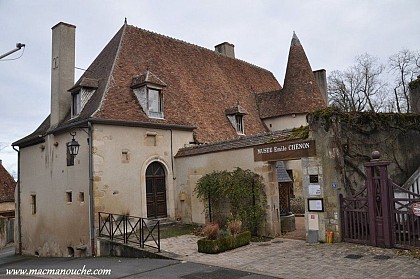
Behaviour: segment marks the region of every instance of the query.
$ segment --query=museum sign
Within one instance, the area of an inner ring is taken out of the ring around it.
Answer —
[[[300,140],[301,141],[287,141],[274,143],[270,143],[261,145],[254,147],[254,161],[275,161],[284,160],[299,159],[303,157],[312,157],[316,155],[315,142],[314,140],[308,140],[304,141]]]

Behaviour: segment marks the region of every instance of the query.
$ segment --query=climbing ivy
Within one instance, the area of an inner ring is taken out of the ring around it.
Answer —
[[[266,196],[264,190],[264,185],[262,177],[255,173],[249,170],[245,170],[238,168],[231,172],[224,171],[218,172],[213,172],[200,178],[194,191],[196,195],[205,205],[207,213],[210,219],[215,222],[224,223],[230,218],[241,220],[244,228],[251,230],[252,234],[256,235],[258,230],[263,224],[265,217]],[[230,206],[230,210],[229,214],[224,213],[223,201],[227,201]]]

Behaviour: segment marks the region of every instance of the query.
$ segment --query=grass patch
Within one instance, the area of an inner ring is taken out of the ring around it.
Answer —
[[[198,225],[188,224],[173,223],[173,224],[162,225],[160,228],[160,237],[161,239],[179,236],[189,234],[195,234],[200,227]]]

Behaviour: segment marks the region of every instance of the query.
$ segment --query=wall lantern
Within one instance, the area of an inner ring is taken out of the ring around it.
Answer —
[[[79,149],[80,145],[74,138],[76,134],[76,132],[70,132],[70,135],[73,137],[71,141],[66,143],[68,153],[72,156],[74,157],[77,156]]]

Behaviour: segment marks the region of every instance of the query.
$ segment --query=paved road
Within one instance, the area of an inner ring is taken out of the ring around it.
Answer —
[[[193,235],[185,235],[179,237],[161,240],[162,249],[174,254],[176,259],[208,264],[228,268],[259,273],[278,278],[286,278],[291,279],[304,278],[351,279],[378,278],[383,279],[387,278],[420,279],[420,260],[407,256],[399,256],[396,249],[385,249],[348,243],[320,244],[308,244],[300,240],[276,238],[268,242],[255,243],[216,255],[198,253],[196,246],[197,237]]]
[[[103,257],[93,258],[44,258],[20,256],[14,255],[14,247],[0,250],[0,278],[67,278],[71,279],[84,278],[105,278],[109,279],[118,278],[171,278],[196,279],[207,278],[211,279],[222,278],[266,279],[273,278],[271,277],[252,273],[252,272],[236,270],[177,260],[148,259]],[[86,275],[82,276],[72,275],[65,276],[61,275],[47,275],[46,272],[59,272],[63,269],[68,270],[86,270],[111,269],[111,275],[93,276]],[[31,269],[41,273],[45,271],[44,275],[38,276],[28,276],[16,275],[14,276],[6,274],[7,270],[16,269],[23,271]]]
[[[11,277],[6,275],[6,269],[12,268],[31,269],[80,269],[84,267],[88,269],[111,269],[111,275],[97,276],[44,276],[31,278],[176,278],[191,279],[242,278],[246,279],[255,278],[285,278],[289,279],[312,278],[341,279],[378,278],[382,279],[391,278],[398,278],[409,279],[420,278],[420,260],[407,256],[399,256],[396,249],[384,249],[347,243],[321,244],[308,245],[304,241],[278,238],[262,243],[255,243],[216,255],[198,253],[196,245],[197,237],[193,235],[185,235],[167,239],[162,239],[161,244],[164,251],[173,258],[169,260],[147,259],[118,258],[42,258],[16,256],[10,248],[0,251],[0,277],[13,278],[24,278],[20,276]]]

